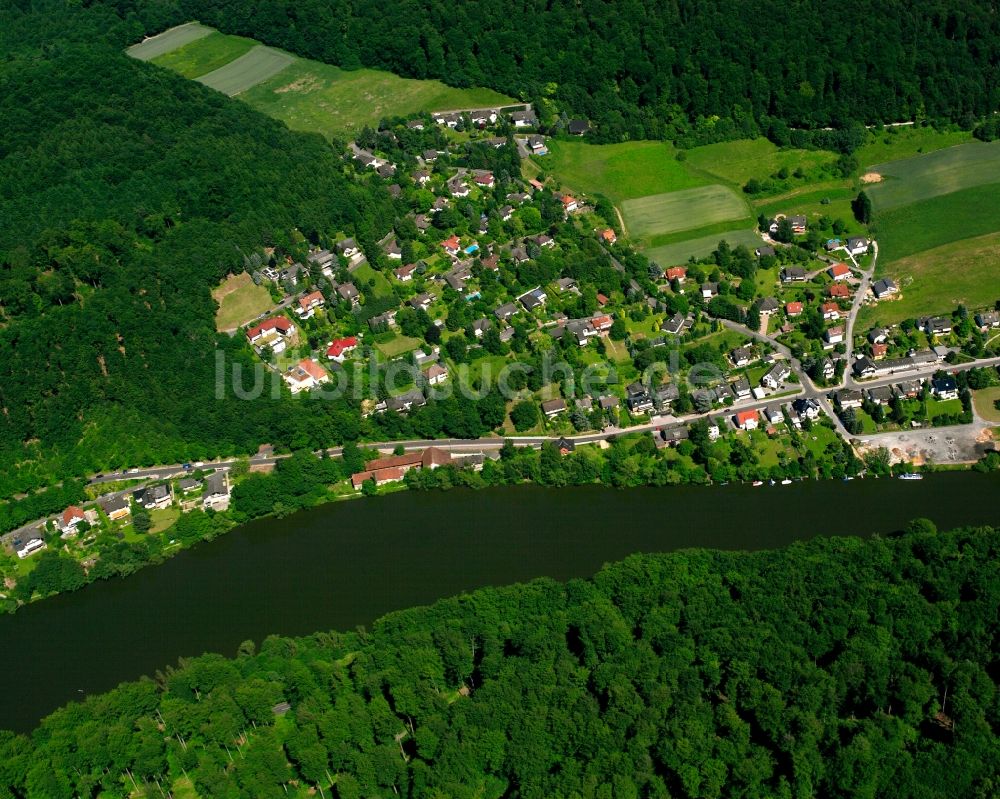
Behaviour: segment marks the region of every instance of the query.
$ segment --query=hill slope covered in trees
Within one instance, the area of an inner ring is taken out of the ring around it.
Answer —
[[[356,437],[357,416],[339,403],[244,402],[214,399],[216,347],[226,350],[230,361],[241,361],[240,341],[215,335],[212,288],[229,270],[243,270],[244,255],[269,244],[287,252],[293,228],[310,237],[339,230],[376,238],[389,229],[397,213],[386,190],[355,183],[345,175],[340,153],[319,137],[301,134],[193,82],[126,57],[120,48],[136,28],[100,6],[29,13],[0,10],[0,101],[0,349],[0,498],[64,477],[149,462],[194,459],[225,450],[252,451],[261,441],[299,439],[299,446],[312,446],[314,430],[337,439]]]
[[[257,653],[248,641],[234,661],[209,654],[54,713],[29,737],[0,734],[0,796],[127,795],[147,781],[147,795],[182,784],[202,797],[287,797],[315,790],[328,797],[808,797],[988,797],[1000,790],[1000,703],[997,680],[1000,530],[986,528],[938,534],[916,524],[909,534],[894,539],[818,539],[782,550],[745,553],[698,551],[630,557],[589,579],[489,589],[385,617],[370,632],[319,634],[303,639],[268,638]],[[289,712],[277,718],[272,708],[286,701]]]

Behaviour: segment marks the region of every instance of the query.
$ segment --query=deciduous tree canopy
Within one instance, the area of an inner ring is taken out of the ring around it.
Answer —
[[[384,617],[367,633],[325,633],[302,639],[268,638],[259,651],[248,641],[234,661],[210,654],[52,714],[29,738],[0,733],[0,792],[15,796],[129,795],[147,782],[146,794],[189,778],[200,797],[280,797],[308,789],[326,796],[722,797],[827,796],[994,796],[1000,767],[995,669],[1000,591],[995,577],[1000,531],[986,528],[939,534],[922,522],[897,539],[820,539],[776,551],[745,553],[697,551],[635,557],[607,567],[591,580],[539,581],[511,588],[486,590]]]

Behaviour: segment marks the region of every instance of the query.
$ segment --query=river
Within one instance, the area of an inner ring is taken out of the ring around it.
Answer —
[[[666,551],[690,547],[752,549],[776,547],[817,535],[890,533],[918,515],[933,519],[941,529],[970,524],[1000,524],[1000,476],[967,472],[930,475],[920,483],[891,480],[803,482],[787,486],[668,487],[618,491],[600,487],[554,489],[529,486],[475,491],[405,492],[311,509],[283,519],[261,519],[125,579],[97,583],[75,593],[47,599],[0,619],[0,649],[6,689],[0,693],[0,728],[26,731],[59,705],[175,663],[179,657],[213,651],[232,656],[240,642],[273,634],[293,635],[365,625],[385,613],[487,585],[507,584],[541,576],[563,579],[593,574],[602,564],[638,552]]]

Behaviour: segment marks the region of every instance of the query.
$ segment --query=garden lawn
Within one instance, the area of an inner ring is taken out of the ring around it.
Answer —
[[[172,70],[187,78],[196,78],[221,68],[253,49],[258,43],[251,39],[223,34],[217,31],[211,31],[208,35],[197,39],[178,49],[158,56],[152,59],[152,63]]]
[[[825,424],[814,424],[810,431],[802,430],[801,435],[807,449],[812,452],[818,461],[822,459],[827,448],[830,444],[836,442],[839,437],[836,431],[831,427]]]
[[[382,272],[376,271],[369,263],[365,262],[353,270],[352,274],[358,287],[362,292],[369,291],[377,298],[387,296],[392,293],[393,289],[386,276]],[[370,286],[369,281],[375,281]]]
[[[556,177],[569,188],[582,192],[603,194],[617,205],[625,200],[655,195],[704,185],[712,181],[694,173],[676,159],[677,150],[667,142],[641,141],[601,145],[590,144],[580,141],[550,140],[549,154],[536,160],[542,169]]]
[[[728,221],[738,221],[749,218],[748,208],[744,200],[735,194],[732,189],[719,185],[710,185],[628,200],[622,204],[622,211],[629,234],[634,239],[652,240],[658,235],[699,228]]]
[[[869,186],[868,193],[876,210],[883,211],[980,185],[1000,182],[1000,140],[989,143],[972,142],[909,158],[877,164],[869,170],[883,176],[883,182]]]
[[[152,526],[149,532],[152,534],[162,532],[176,522],[180,515],[180,509],[174,506],[161,509],[154,509],[150,511],[150,517],[152,521]]]
[[[975,411],[984,420],[995,423],[1000,423],[1000,410],[996,407],[995,403],[1000,401],[1000,387],[992,387],[972,392]]]
[[[274,304],[269,292],[264,286],[256,285],[248,273],[242,273],[238,275],[231,275],[218,287],[213,292],[213,298],[219,305],[216,317],[216,328],[221,332],[229,332],[271,310]]]
[[[960,415],[963,411],[963,407],[960,399],[938,400],[932,398],[927,401],[928,418],[932,420],[936,417],[944,415]]]
[[[685,263],[690,258],[701,258],[709,255],[717,248],[719,241],[724,239],[734,248],[741,244],[746,245],[752,249],[760,245],[762,241],[758,234],[748,229],[733,229],[725,231],[654,248],[644,251],[648,258],[663,267]]]
[[[893,324],[916,316],[950,312],[960,303],[972,309],[992,306],[1000,296],[1000,232],[987,235],[950,243],[889,264],[883,268],[879,258],[879,272],[891,277],[900,288],[899,298],[863,307],[859,316],[858,329],[865,330],[875,324]]]
[[[393,358],[416,349],[421,343],[420,339],[395,334],[392,338],[386,341],[378,341],[375,345],[378,350],[388,358]]]

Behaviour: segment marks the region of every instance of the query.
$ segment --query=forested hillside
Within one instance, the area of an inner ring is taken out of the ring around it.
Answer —
[[[312,238],[320,231],[352,231],[358,235],[382,235],[397,215],[385,190],[348,181],[338,152],[319,137],[291,133],[281,125],[195,83],[125,57],[120,48],[136,29],[100,7],[85,10],[0,14],[0,43],[8,58],[0,64],[0,370],[0,498],[61,477],[150,462],[176,461],[229,450],[246,451],[269,439],[310,444],[356,436],[358,419],[339,403],[244,402],[214,399],[216,346],[239,362],[240,341],[216,336],[211,288],[231,269],[243,269],[243,255],[268,244],[287,249],[293,228]]]
[[[426,0],[351,3],[346,0],[179,0],[170,15],[172,25],[193,19],[333,64],[377,66],[411,77],[440,79],[457,86],[482,85],[528,100],[555,99],[561,110],[597,121],[597,140],[656,138],[708,141],[765,133],[781,142],[789,137],[788,127],[845,127],[851,122],[875,123],[926,117],[971,124],[1000,105],[1000,21],[990,0],[960,2],[846,2],[833,6],[817,0],[789,4],[780,0],[680,0],[671,4],[647,0],[594,1],[482,0],[460,3]],[[140,0],[141,16],[150,21],[164,11]]]
[[[548,797],[992,797],[1000,790],[1000,707],[995,660],[998,641],[1000,531],[987,528],[937,534],[918,523],[908,535],[893,539],[819,539],[784,550],[743,553],[697,551],[632,557],[588,579],[486,590],[388,616],[367,632],[318,634],[301,640],[268,638],[259,649],[245,642],[234,661],[208,654],[51,715],[30,737],[0,734],[0,796],[47,797],[136,794],[145,781],[148,796],[173,788],[176,796],[233,797]]]

